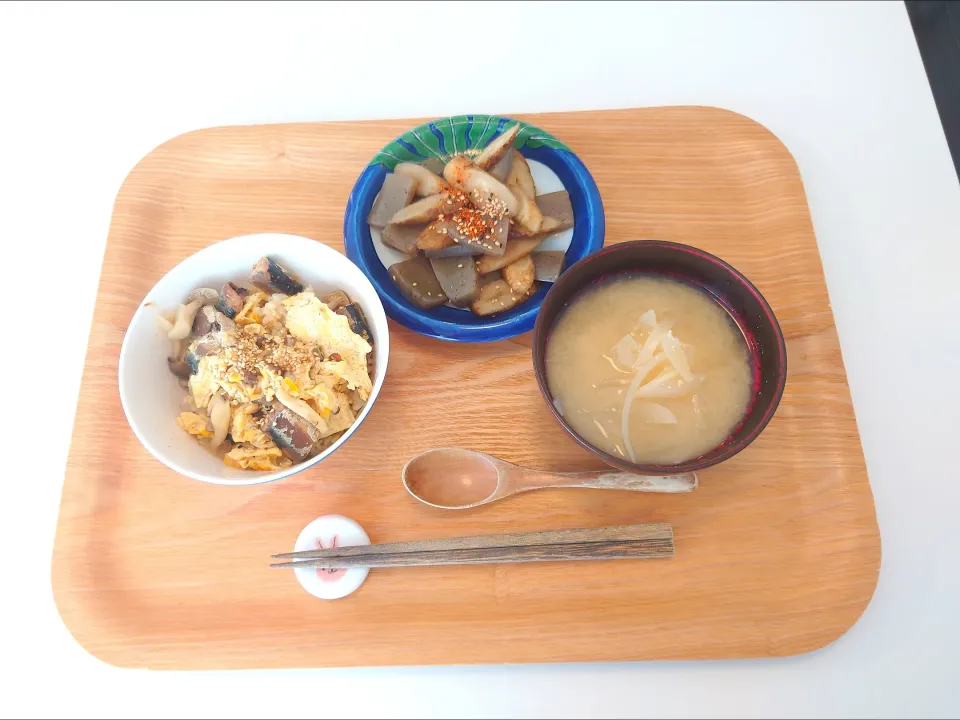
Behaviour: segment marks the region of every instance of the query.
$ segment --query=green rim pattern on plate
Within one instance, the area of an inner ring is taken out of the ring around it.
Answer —
[[[485,147],[490,141],[513,123],[518,121],[494,115],[458,115],[423,124],[408,131],[387,145],[373,158],[370,165],[380,164],[392,171],[399,162],[421,163],[427,158],[439,158],[445,161],[456,154]],[[525,147],[535,148],[546,147],[570,152],[569,148],[553,136],[537,127],[521,122],[521,129],[513,146],[519,149]]]

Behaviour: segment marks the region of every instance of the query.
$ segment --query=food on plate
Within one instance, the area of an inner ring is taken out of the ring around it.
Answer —
[[[569,194],[564,191],[560,191],[536,196],[536,202],[541,212],[545,218],[551,218],[557,222],[547,229],[553,231],[558,231],[572,228],[574,223],[574,216]]]
[[[523,257],[531,254],[546,238],[545,234],[528,238],[520,238],[509,240],[506,244],[504,253],[499,256],[483,256],[477,260],[478,271],[483,274],[502,269]]]
[[[418,308],[431,309],[446,305],[488,315],[514,308],[535,291],[537,282],[555,282],[563,268],[563,252],[543,253],[544,268],[538,269],[532,254],[551,234],[574,227],[574,214],[568,193],[564,190],[539,195],[527,160],[513,146],[522,126],[514,122],[483,148],[447,157],[446,162],[434,157],[421,163],[400,162],[387,177],[367,219],[371,227],[380,229],[382,243],[408,257],[387,269],[403,295]]]
[[[451,211],[450,205],[455,201],[449,193],[439,193],[421,199],[397,211],[390,219],[390,224],[399,225],[424,224],[433,220],[446,210]]]
[[[703,290],[674,279],[647,275],[626,275],[607,280],[576,297],[559,317],[546,345],[546,374],[551,396],[569,426],[588,442],[607,453],[638,463],[675,464],[695,458],[722,444],[741,422],[753,391],[752,365],[744,336],[725,309]]]
[[[418,179],[407,175],[393,173],[387,175],[367,219],[369,225],[379,228],[384,228],[395,214],[409,204],[413,198],[418,185]]]
[[[508,154],[513,152],[513,143],[519,133],[520,127],[520,123],[514,123],[509,129],[502,133],[485,147],[475,159],[475,163],[480,169],[487,170],[495,166]]]
[[[522,295],[527,293],[533,285],[536,273],[533,258],[529,255],[524,255],[517,260],[503,268],[503,278],[510,287],[513,292]]]
[[[562,271],[565,258],[565,253],[558,251],[542,251],[540,252],[535,252],[531,255],[535,268],[535,280],[542,282],[555,282]]]
[[[513,217],[518,213],[518,202],[516,197],[506,186],[491,175],[478,167],[467,157],[460,155],[452,158],[447,164],[444,170],[444,178],[452,185],[467,195],[477,210],[497,219],[506,215]]]
[[[381,239],[383,243],[405,254],[415,254],[417,250],[417,242],[421,232],[425,229],[426,225],[402,225],[388,224],[381,232]]]
[[[415,194],[421,197],[425,197],[439,194],[448,189],[447,183],[441,178],[439,174],[420,164],[406,162],[397,164],[394,170],[394,174],[408,175],[416,179],[417,183]]]
[[[535,286],[531,287],[529,292],[525,294],[514,293],[507,282],[502,279],[497,279],[482,286],[476,300],[472,303],[471,308],[475,314],[482,316],[492,315],[515,307],[536,290]]]
[[[514,149],[511,167],[506,178],[506,185],[510,188],[530,198],[536,197],[536,187],[528,164],[522,154],[518,151]]]
[[[173,317],[158,316],[160,324],[175,345],[167,364],[188,392],[175,423],[222,459],[227,466],[254,471],[275,471],[305,461],[333,444],[354,422],[373,390],[369,363],[374,343],[361,308],[342,290],[319,297],[272,258],[263,257],[253,267],[250,274],[251,290],[228,281],[218,290],[200,287],[185,298]]]
[[[428,259],[422,256],[417,256],[407,260],[393,265],[389,270],[391,278],[405,297],[420,308],[429,309],[437,307],[448,301]]]
[[[491,175],[502,183],[506,184],[512,165],[514,153],[511,147],[511,151],[505,153],[501,159],[496,164],[490,167],[486,169]]]
[[[460,307],[468,307],[476,298],[480,289],[480,282],[475,263],[468,257],[446,257],[444,258],[431,258],[430,263],[434,273],[444,293],[451,304]]]

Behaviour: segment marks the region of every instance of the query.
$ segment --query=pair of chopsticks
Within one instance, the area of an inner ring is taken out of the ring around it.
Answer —
[[[656,558],[671,557],[674,553],[673,529],[669,524],[648,524],[591,529],[582,529],[494,535],[344,547],[331,549],[278,554],[271,557],[289,561],[271,564],[272,568],[301,568],[332,569],[358,567],[370,568],[480,564],[518,562]]]

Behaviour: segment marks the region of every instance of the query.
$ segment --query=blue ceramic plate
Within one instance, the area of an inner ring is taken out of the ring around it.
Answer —
[[[404,259],[403,255],[380,243],[377,230],[372,235],[366,219],[387,174],[400,162],[422,162],[432,156],[443,160],[469,149],[483,148],[513,122],[511,118],[489,115],[460,115],[420,125],[399,137],[382,149],[360,175],[347,202],[344,223],[345,253],[366,275],[379,293],[387,315],[406,327],[424,335],[455,342],[482,342],[506,339],[532,330],[543,298],[551,285],[544,282],[532,297],[511,310],[494,316],[480,317],[469,311],[445,306],[430,310],[417,308],[404,297],[388,275],[387,266]],[[539,194],[565,189],[570,195],[576,227],[546,240],[541,249],[566,250],[566,268],[603,246],[605,227],[603,206],[596,184],[584,164],[561,142],[539,128],[521,122],[521,130],[513,145],[528,159]]]

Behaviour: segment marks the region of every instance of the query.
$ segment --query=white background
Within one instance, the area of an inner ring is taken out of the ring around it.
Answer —
[[[571,716],[786,715],[957,716],[960,712],[960,573],[958,530],[960,479],[955,460],[960,434],[958,267],[960,256],[960,189],[902,3],[776,3],[728,4],[352,5],[224,3],[204,5],[0,5],[0,236],[7,265],[3,356],[2,551],[0,715],[332,716],[341,714]],[[184,131],[225,124],[668,105],[711,104],[739,111],[770,127],[793,152],[802,171],[836,318],[883,536],[883,563],[877,594],[860,622],[838,642],[809,656],[767,661],[186,674],[121,671],[102,665],[77,646],[57,618],[49,585],[49,567],[62,475],[96,286],[114,196],[128,170],[157,144]],[[403,82],[436,66],[442,35],[482,39],[475,82]]]

